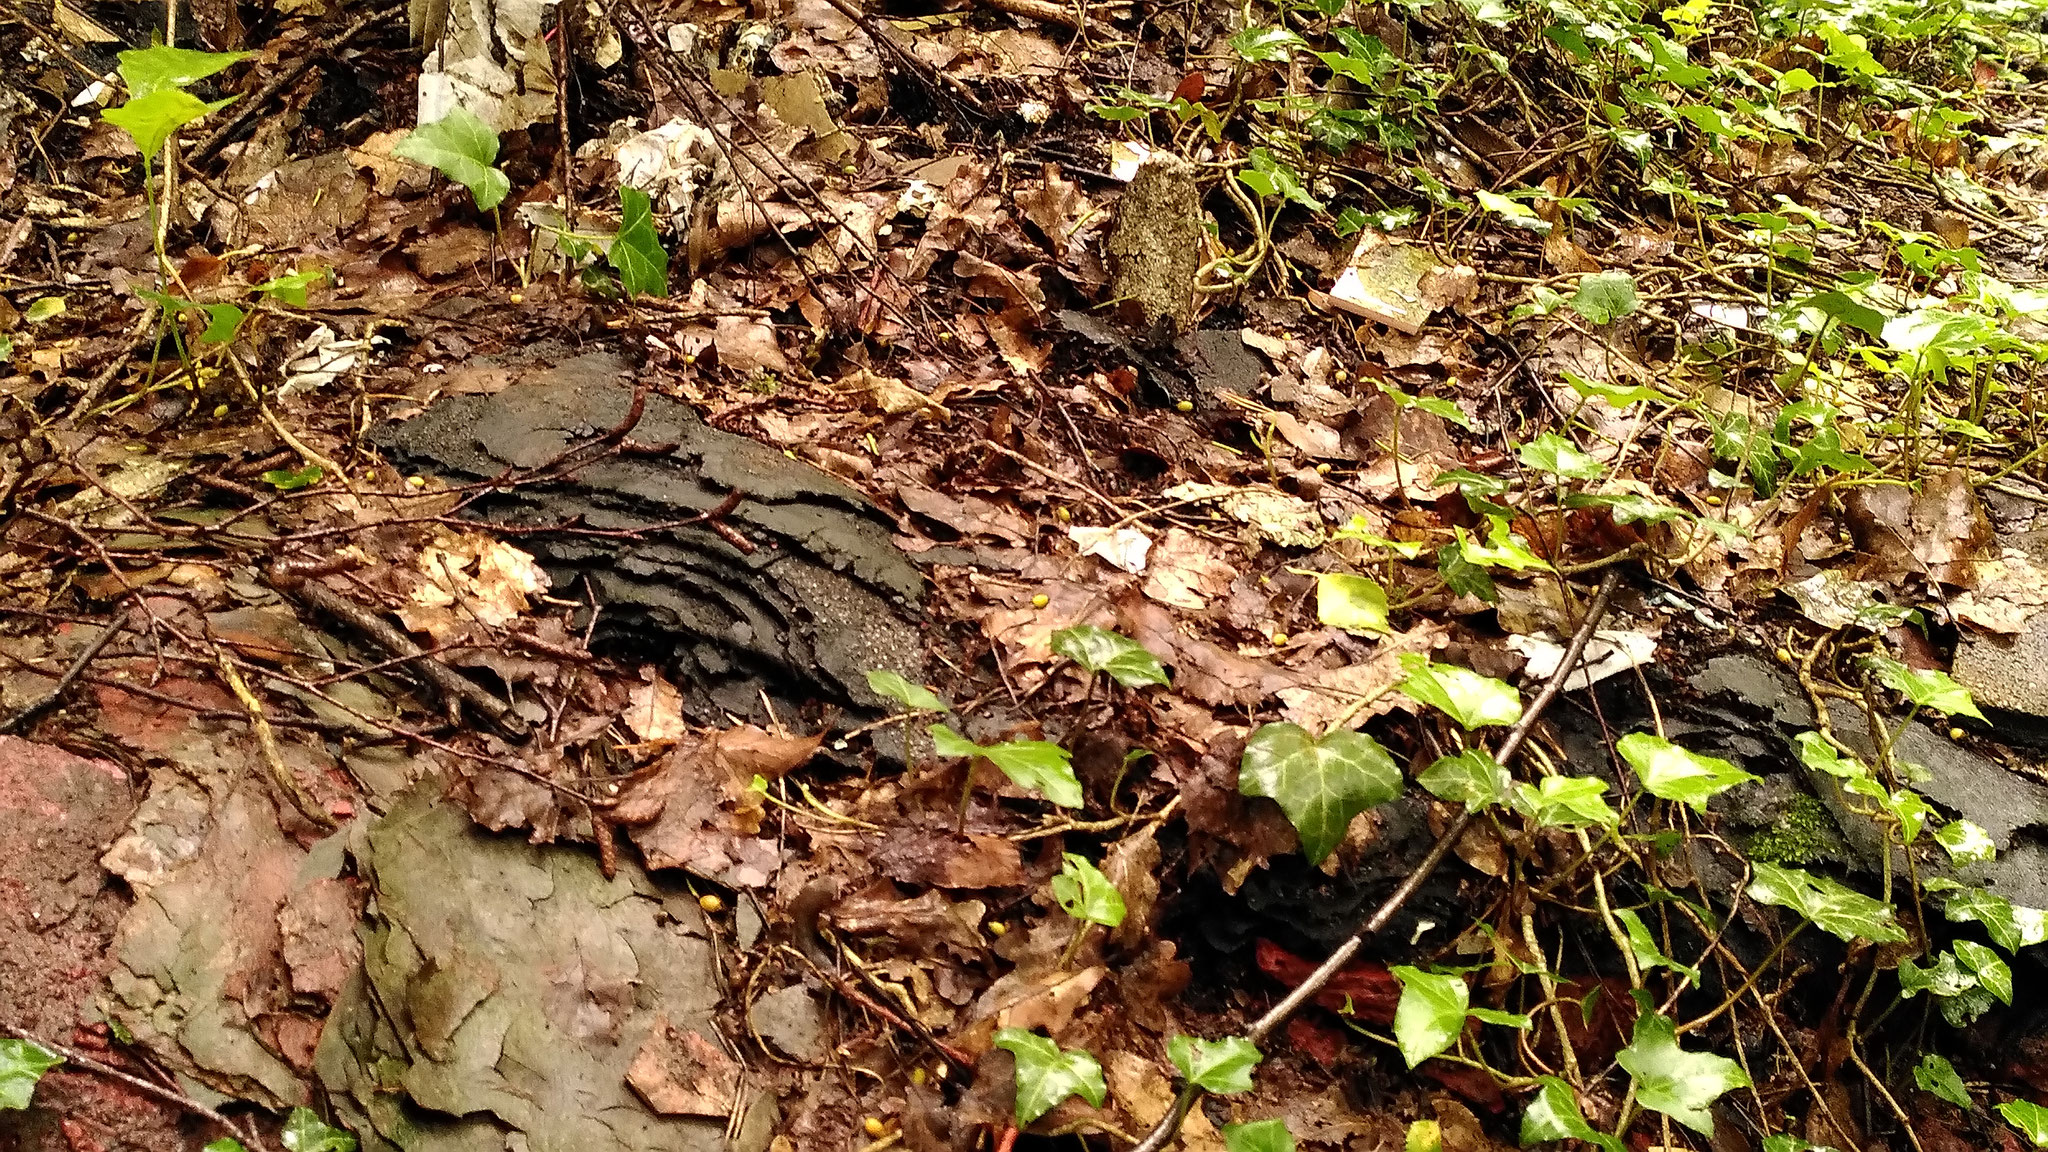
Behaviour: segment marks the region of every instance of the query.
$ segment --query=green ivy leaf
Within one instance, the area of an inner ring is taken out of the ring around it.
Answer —
[[[1710,1138],[1713,1134],[1713,1118],[1707,1107],[1728,1091],[1749,1086],[1750,1080],[1735,1061],[1708,1053],[1686,1051],[1679,1047],[1673,1021],[1659,1014],[1645,1010],[1638,1015],[1631,1044],[1617,1054],[1617,1061],[1635,1080],[1638,1102],[1645,1107],[1657,1111]]]
[[[1090,674],[1106,672],[1125,688],[1138,688],[1149,684],[1168,685],[1169,679],[1159,658],[1133,639],[1096,626],[1084,624],[1053,632],[1050,641],[1052,652],[1072,660]]]
[[[1873,656],[1867,658],[1867,663],[1884,684],[1905,696],[1908,702],[1918,707],[1932,708],[1953,715],[1969,716],[1982,721],[1986,719],[1974,703],[1969,691],[1947,674],[1936,670],[1917,670],[1887,657]]]
[[[1243,795],[1269,797],[1279,804],[1297,831],[1304,854],[1312,864],[1321,862],[1343,837],[1352,818],[1362,811],[1396,798],[1402,790],[1402,773],[1388,752],[1370,736],[1342,729],[1317,740],[1297,724],[1265,724],[1248,740],[1241,763],[1239,787]]]
[[[1836,881],[1797,869],[1759,862],[1754,865],[1755,877],[1747,892],[1757,903],[1785,907],[1798,913],[1817,926],[1845,940],[1861,938],[1881,943],[1903,941],[1908,937],[1895,921],[1891,906],[1857,892]]]
[[[942,723],[928,727],[938,754],[947,757],[981,757],[994,764],[1018,787],[1035,790],[1057,805],[1072,808],[1082,808],[1084,799],[1080,784],[1072,769],[1070,752],[1055,744],[1042,741],[1010,741],[986,746],[975,744]]]
[[[305,308],[308,304],[308,290],[312,285],[327,282],[330,272],[324,268],[309,268],[282,274],[255,286],[252,290],[278,302],[294,307]]]
[[[662,245],[652,221],[650,199],[639,189],[621,186],[620,191],[622,209],[621,226],[607,253],[608,262],[619,273],[621,286],[629,297],[642,294],[665,298],[669,293],[667,275],[669,255]]]
[[[1838,1152],[1833,1147],[1814,1144],[1799,1137],[1786,1134],[1775,1134],[1764,1137],[1763,1152]]]
[[[1619,815],[1603,798],[1608,786],[1596,777],[1547,776],[1535,785],[1520,782],[1516,786],[1515,806],[1540,826],[1570,828],[1590,825],[1611,827],[1619,823]]]
[[[1954,864],[1961,866],[1990,861],[1996,854],[1996,846],[1984,828],[1966,819],[1957,819],[1946,824],[1932,832],[1932,838],[1945,849]]]
[[[1524,1146],[1568,1139],[1574,1139],[1594,1143],[1606,1152],[1623,1152],[1624,1146],[1617,1138],[1596,1131],[1585,1119],[1570,1086],[1558,1076],[1538,1077],[1539,1092],[1524,1111],[1519,1134],[1519,1143]]]
[[[1965,887],[1951,880],[1933,879],[1924,884],[1929,891],[1950,893],[1944,899],[1944,915],[1952,922],[1976,922],[1982,924],[1994,943],[2009,953],[2016,953],[2019,948],[2048,941],[2048,914],[2040,910],[2015,906],[2008,899],[1981,888]]]
[[[1661,399],[1661,394],[1648,386],[1619,384],[1609,381],[1595,381],[1568,370],[1563,370],[1562,375],[1567,384],[1580,396],[1589,399],[1598,399],[1615,408],[1625,408],[1641,401]]]
[[[29,1107],[36,1084],[47,1071],[63,1063],[62,1058],[32,1042],[16,1039],[0,1039],[0,1110],[22,1110]]]
[[[1442,1152],[1442,1127],[1439,1121],[1431,1119],[1414,1121],[1409,1124],[1404,1142],[1404,1152]]]
[[[2004,1004],[2011,1005],[2013,990],[2011,969],[1989,946],[1968,940],[1956,940],[1951,947],[1961,965],[1973,974],[1977,984]]]
[[[500,205],[510,191],[509,176],[493,165],[500,147],[498,134],[471,112],[457,104],[440,120],[421,125],[392,148],[392,154],[433,168],[470,190],[478,209],[488,211]]]
[[[246,1152],[245,1147],[236,1139],[229,1137],[223,1137],[210,1142],[202,1148],[202,1152]]]
[[[1636,311],[1640,304],[1633,277],[1623,271],[1607,271],[1583,275],[1570,302],[1572,308],[1594,325],[1604,325]]]
[[[280,1135],[280,1142],[288,1152],[356,1152],[357,1144],[356,1138],[345,1130],[325,1124],[316,1114],[306,1107],[295,1107],[288,1116]]]
[[[1169,1040],[1168,1057],[1184,1079],[1210,1093],[1223,1094],[1246,1092],[1252,1089],[1252,1070],[1263,1060],[1263,1054],[1245,1037],[1229,1037],[1213,1042],[1185,1035],[1178,1035]]]
[[[1624,933],[1639,968],[1663,967],[1678,973],[1694,984],[1699,984],[1700,975],[1697,969],[1680,963],[1664,953],[1638,913],[1628,909],[1619,909],[1614,914],[1624,928]]]
[[[1353,632],[1385,634],[1391,631],[1386,593],[1380,584],[1370,578],[1354,574],[1325,572],[1318,575],[1317,596],[1318,619],[1322,624]]]
[[[1307,48],[1306,42],[1293,32],[1281,28],[1254,26],[1248,26],[1231,37],[1227,43],[1247,62],[1275,62],[1287,60],[1293,51]]]
[[[1403,1058],[1410,1069],[1450,1048],[1464,1027],[1469,995],[1469,988],[1461,977],[1430,973],[1411,966],[1392,966],[1389,970],[1403,986],[1394,1021],[1394,1034]]]
[[[1645,789],[1661,799],[1687,804],[1702,812],[1708,799],[1739,784],[1759,779],[1727,761],[1694,753],[1651,733],[1637,732],[1625,736],[1617,742],[1616,749],[1636,771]]]
[[[1404,694],[1418,702],[1441,710],[1469,731],[1485,726],[1513,724],[1521,718],[1522,706],[1518,690],[1505,682],[1457,666],[1436,664],[1420,653],[1404,653],[1400,659],[1407,676],[1397,687]]]
[[[131,99],[122,105],[104,110],[101,117],[130,134],[147,165],[152,164],[170,136],[183,126],[232,103],[233,97],[209,103],[202,101],[179,88],[157,90]]]
[[[1523,464],[1531,468],[1560,478],[1581,480],[1597,478],[1605,472],[1605,467],[1599,460],[1580,450],[1555,432],[1546,432],[1521,446],[1518,457]]]
[[[1467,560],[1462,543],[1443,546],[1438,553],[1439,573],[1449,590],[1458,595],[1470,595],[1488,603],[1497,603],[1498,594],[1494,581],[1485,568]]]
[[[951,712],[950,704],[925,687],[911,682],[897,672],[883,669],[866,671],[865,676],[869,688],[878,695],[896,702],[908,712]]]
[[[1970,1089],[1962,1084],[1962,1076],[1956,1075],[1956,1067],[1945,1058],[1929,1052],[1913,1070],[1913,1082],[1920,1085],[1922,1093],[1932,1093],[1961,1109],[1970,1108]]]
[[[1052,878],[1051,885],[1054,896],[1064,910],[1073,918],[1114,928],[1124,921],[1126,914],[1125,903],[1119,891],[1099,869],[1085,858],[1075,853],[1064,853],[1062,871]]]
[[[1221,1130],[1226,1152],[1295,1152],[1296,1146],[1284,1120],[1276,1118],[1251,1122],[1224,1125]]]
[[[159,305],[167,318],[181,315],[186,312],[197,311],[207,316],[208,324],[198,338],[202,343],[225,343],[233,340],[246,317],[246,313],[235,305],[224,303],[201,303],[146,289],[135,289],[136,295]]]
[[[2048,1109],[2024,1100],[2014,1100],[1999,1105],[1997,1110],[2006,1121],[2025,1135],[2035,1147],[2048,1147]]]
[[[1456,755],[1441,757],[1417,777],[1417,782],[1440,799],[1463,804],[1475,811],[1508,803],[1514,783],[1508,772],[1487,750],[1472,747]]]
[[[216,53],[158,45],[146,49],[124,51],[118,54],[118,70],[128,88],[131,99],[160,91],[182,88],[219,72],[252,54],[248,52]]]
[[[1473,564],[1491,567],[1499,567],[1518,572],[1531,570],[1552,571],[1552,565],[1528,550],[1526,540],[1511,531],[1506,516],[1489,516],[1489,540],[1483,545],[1468,538],[1462,526],[1453,529],[1466,560]]]
[[[1603,493],[1569,492],[1564,495],[1562,503],[1567,508],[1605,507],[1617,524],[1645,523],[1660,524],[1682,519],[1685,515],[1682,510],[1649,497],[1633,493]]]
[[[325,475],[323,468],[316,464],[310,464],[294,469],[278,469],[267,471],[261,474],[261,479],[279,491],[290,491],[309,487],[319,482]]]
[[[1084,1049],[1062,1050],[1053,1040],[1015,1027],[1000,1029],[994,1036],[993,1045],[1012,1052],[1016,1059],[1014,1115],[1020,1127],[1029,1125],[1069,1096],[1078,1095],[1091,1104],[1100,1107],[1107,1097],[1107,1088],[1099,1062]]]

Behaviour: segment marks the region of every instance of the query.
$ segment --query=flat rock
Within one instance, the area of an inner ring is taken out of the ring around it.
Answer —
[[[1958,644],[1951,672],[1955,679],[1969,689],[1978,704],[2048,720],[2048,613],[2034,615],[2016,637],[1994,637],[1965,632]]]
[[[608,881],[591,853],[485,833],[431,781],[403,794],[384,818],[353,831],[349,853],[373,888],[361,970],[348,982],[320,1038],[314,1065],[339,1115],[361,1137],[365,1152],[712,1152],[725,1146],[723,1119],[656,1115],[628,1086],[628,1072],[659,1026],[712,1037],[718,982],[708,941],[666,911],[687,893],[661,885],[628,859]]]
[[[754,1003],[748,1014],[753,1029],[787,1056],[810,1062],[822,1061],[827,1054],[826,1019],[823,1007],[809,989],[800,984],[788,986],[766,994]]]
[[[517,543],[535,554],[565,597],[582,598],[587,586],[600,602],[593,645],[623,656],[667,663],[697,708],[760,718],[762,693],[795,707],[816,699],[880,710],[885,704],[864,682],[867,670],[891,669],[922,682],[921,576],[891,540],[891,520],[858,491],[763,444],[710,428],[685,404],[650,391],[625,451],[591,450],[588,461],[529,482],[504,485],[465,511],[478,519],[516,526],[567,525],[570,530],[521,534]],[[515,371],[515,382],[493,395],[454,395],[378,435],[376,441],[402,466],[473,484],[561,462],[566,452],[594,443],[624,422],[635,398],[634,371],[621,357],[601,351]],[[724,507],[717,526],[691,521]]]

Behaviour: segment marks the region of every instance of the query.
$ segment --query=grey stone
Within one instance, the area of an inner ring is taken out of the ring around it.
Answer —
[[[798,983],[768,993],[755,1002],[749,1013],[749,1021],[755,1031],[789,1057],[810,1062],[822,1061],[827,1054],[826,1019],[824,1008],[808,988]]]

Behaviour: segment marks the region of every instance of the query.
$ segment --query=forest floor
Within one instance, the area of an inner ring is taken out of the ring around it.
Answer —
[[[2048,348],[2048,5],[2012,0],[1693,0],[1659,10],[1624,0],[1139,0],[590,0],[582,4],[31,0],[0,15],[0,1152],[154,1149],[1119,1149],[1475,1151],[1519,1146],[1852,1152],[2048,1148],[2048,816],[2048,441],[2036,385]]]

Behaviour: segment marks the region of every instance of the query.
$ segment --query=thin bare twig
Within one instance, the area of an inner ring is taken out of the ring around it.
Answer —
[[[65,1062],[117,1081],[146,1094],[213,1121],[235,1135],[253,1152],[267,1152],[267,1147],[259,1138],[253,1125],[238,1126],[216,1109],[176,1090],[128,1073],[75,1049],[40,1038],[4,1022],[0,1022],[0,1034],[30,1043],[63,1058]]]

